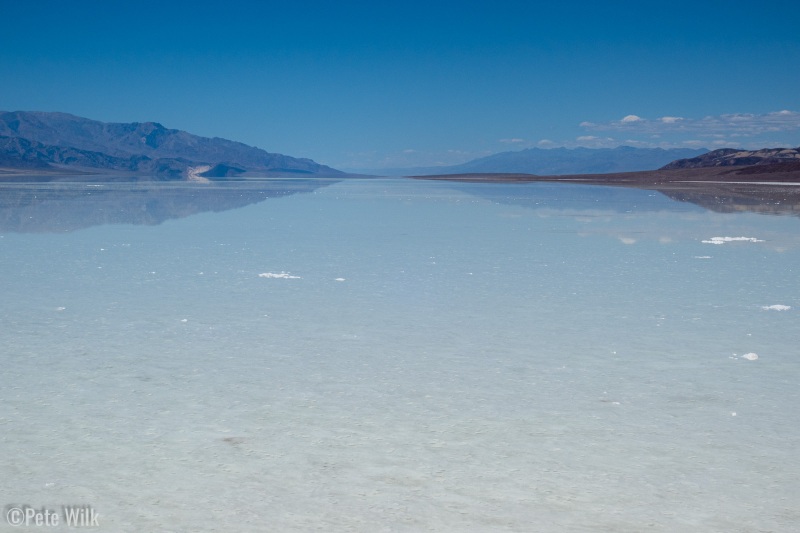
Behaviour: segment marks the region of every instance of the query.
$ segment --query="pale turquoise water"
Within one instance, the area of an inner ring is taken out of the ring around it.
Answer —
[[[332,183],[316,190],[251,202],[245,191],[238,209],[197,214],[152,225],[97,225],[80,229],[62,203],[14,210],[0,239],[0,407],[0,477],[6,506],[59,507],[64,504],[89,504],[98,512],[103,531],[429,531],[790,532],[800,523],[800,392],[800,217],[719,213],[668,199],[656,192],[554,184],[492,185],[377,180]],[[88,199],[77,203],[79,213],[122,210],[120,201],[99,205]],[[169,210],[150,199],[130,211],[148,214]],[[758,238],[715,245],[701,241],[723,236]],[[184,215],[195,211],[170,200],[169,206]]]

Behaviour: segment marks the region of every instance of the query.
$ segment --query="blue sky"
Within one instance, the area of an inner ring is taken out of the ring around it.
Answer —
[[[746,2],[520,2],[499,0],[490,2],[285,2],[55,1],[27,2],[0,0],[0,110],[62,111],[109,122],[157,121],[168,127],[241,141],[270,151],[311,158],[338,168],[374,168],[457,163],[496,152],[534,147],[579,146],[799,146],[800,142],[800,39],[796,2],[776,0],[763,5]]]

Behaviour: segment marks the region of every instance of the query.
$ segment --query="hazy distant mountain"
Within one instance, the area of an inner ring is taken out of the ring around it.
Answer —
[[[781,148],[763,149],[752,151],[729,148],[717,150],[695,157],[677,160],[666,165],[662,169],[701,168],[706,167],[733,166],[772,165],[780,164],[794,166],[800,166],[800,148],[792,149]]]
[[[413,175],[479,173],[525,173],[543,175],[587,174],[655,170],[676,159],[694,157],[706,152],[705,149],[682,149],[638,148],[623,146],[611,149],[568,148],[539,149],[535,148],[518,151],[504,152],[473,160],[459,165],[440,167],[427,167],[375,170],[370,173],[388,175]]]
[[[309,159],[300,159],[269,152],[234,141],[196,136],[181,130],[169,129],[156,122],[134,123],[105,123],[63,113],[19,112],[0,112],[0,164],[12,165],[16,163],[28,168],[52,164],[78,167],[117,170],[173,176],[187,172],[190,167],[209,166],[209,177],[220,177],[241,171],[266,172],[320,173],[335,174],[339,172]]]

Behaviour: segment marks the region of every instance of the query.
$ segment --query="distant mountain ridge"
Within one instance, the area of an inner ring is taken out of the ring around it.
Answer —
[[[677,159],[695,157],[706,152],[706,149],[680,149],[638,148],[627,146],[613,148],[532,148],[519,151],[502,152],[456,165],[448,166],[374,170],[370,173],[389,175],[413,175],[483,173],[523,173],[543,175],[590,174],[603,173],[628,172],[657,169]]]
[[[721,149],[706,153],[696,157],[676,160],[661,168],[665,170],[674,169],[697,168],[727,166],[778,165],[788,165],[793,166],[800,165],[800,147],[795,149],[781,148],[768,148],[756,150],[745,150],[730,148]]]
[[[272,153],[231,140],[197,136],[181,130],[167,128],[156,122],[106,123],[59,112],[17,112],[0,112],[0,163],[15,163],[28,168],[44,168],[52,164],[59,165],[157,174],[173,177],[187,173],[190,168],[208,166],[211,177],[246,171],[338,174],[339,171],[307,159]]]

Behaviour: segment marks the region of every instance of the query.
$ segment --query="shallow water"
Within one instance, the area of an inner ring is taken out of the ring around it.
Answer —
[[[0,378],[0,469],[6,510],[27,505],[37,509],[84,503],[99,513],[100,531],[429,531],[790,532],[799,524],[800,372],[800,218],[749,213],[723,214],[671,200],[657,192],[563,184],[470,185],[404,180],[357,180],[245,199],[228,211],[175,208],[170,216],[152,216],[152,199],[133,208],[149,216],[125,219],[154,225],[110,224],[80,228],[73,213],[99,212],[92,197],[49,209],[31,200],[4,219],[36,233],[4,232],[0,239],[0,351],[4,365]],[[713,237],[753,238],[711,244]]]

